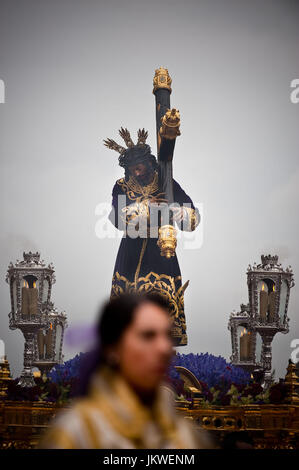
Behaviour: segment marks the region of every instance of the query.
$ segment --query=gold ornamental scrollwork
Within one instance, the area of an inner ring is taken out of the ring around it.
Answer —
[[[171,225],[165,225],[159,228],[159,237],[157,243],[160,249],[160,252],[161,256],[164,256],[169,259],[170,258],[175,255],[175,250],[177,245],[177,241],[176,236],[177,232],[175,228]]]
[[[176,345],[187,345],[186,325],[184,311],[184,293],[189,284],[189,280],[180,286],[176,285],[181,281],[181,276],[172,277],[166,274],[159,274],[152,271],[145,276],[139,277],[139,263],[135,274],[134,281],[130,281],[127,277],[122,275],[118,271],[114,274],[112,282],[111,294],[111,298],[117,297],[125,292],[135,292],[144,293],[152,291],[157,292],[168,301],[170,314],[173,319],[172,334],[175,340]],[[143,249],[138,260],[142,259],[143,253]],[[143,244],[146,244],[147,239],[145,239]]]
[[[172,109],[167,109],[167,110],[161,121],[163,123],[162,124],[159,131],[161,137],[163,137],[170,140],[176,139],[177,136],[181,135],[179,127],[180,127],[180,115],[179,110],[178,110],[174,108]]]
[[[161,66],[160,68],[155,70],[155,75],[153,80],[153,84],[154,88],[153,89],[153,94],[157,90],[161,88],[163,88],[167,89],[171,92],[172,91],[171,86],[172,80],[169,74],[167,69]]]
[[[148,198],[158,190],[158,174],[155,170],[154,176],[152,182],[147,185],[142,186],[136,179],[132,174],[127,181],[123,178],[117,180],[117,184],[121,187],[122,191],[127,194],[127,195],[130,200],[134,200],[138,202],[142,201],[144,198]]]

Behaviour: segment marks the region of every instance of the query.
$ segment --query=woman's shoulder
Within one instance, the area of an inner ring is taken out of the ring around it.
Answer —
[[[89,446],[87,441],[89,436],[88,427],[89,416],[93,414],[95,407],[92,400],[88,397],[74,399],[69,407],[59,411],[49,424],[49,428],[48,429],[42,438],[39,447],[42,448],[85,448]]]

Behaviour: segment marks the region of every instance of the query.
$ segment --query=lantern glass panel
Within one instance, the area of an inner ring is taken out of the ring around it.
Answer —
[[[265,278],[258,283],[258,312],[261,322],[273,322],[275,318],[275,301],[276,293],[275,284],[272,279]]]
[[[45,303],[46,303],[48,299],[49,287],[49,281],[46,277],[46,279],[44,279],[43,283],[43,287],[42,302]]]
[[[245,361],[249,361],[251,357],[251,334],[247,329],[246,325],[242,325],[238,326],[238,331],[239,351],[239,359],[241,362]]]
[[[27,275],[22,278],[21,283],[21,311],[23,315],[38,315],[38,280],[35,276],[31,275]]]
[[[60,348],[62,336],[63,328],[62,330],[62,325],[59,323],[57,323],[56,327],[56,331],[55,348],[55,361],[59,361],[60,357]]]
[[[244,328],[246,331],[246,327],[242,325],[238,325],[237,328],[237,335],[239,340],[240,337],[242,332],[244,332]]]
[[[260,291],[264,291],[268,293],[268,286],[267,281],[266,283],[264,279],[260,281],[259,281],[258,285],[258,289],[259,293]]]
[[[17,283],[15,278],[13,278],[12,283],[12,310],[15,314],[16,313],[18,309],[17,300]]]
[[[266,319],[267,312],[268,306],[268,287],[267,283],[263,280],[258,283],[258,314],[262,319]]]
[[[268,290],[267,288],[268,293],[269,293],[274,290],[275,283],[272,279],[266,278],[265,278],[260,282],[263,283],[267,286]]]
[[[283,322],[284,320],[285,313],[286,309],[286,305],[288,289],[288,284],[287,284],[286,280],[282,280],[281,287],[280,296],[280,300],[279,313],[280,321]]]
[[[262,343],[262,339],[259,333],[256,333],[256,352],[255,350],[256,358],[256,362],[260,362],[261,361]]]

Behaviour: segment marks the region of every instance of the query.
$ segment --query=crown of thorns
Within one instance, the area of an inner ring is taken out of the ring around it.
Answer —
[[[108,138],[109,139],[104,140],[104,145],[110,149],[114,150],[120,154],[119,159],[119,165],[125,168],[127,166],[136,164],[137,162],[141,162],[147,159],[151,154],[151,150],[150,146],[146,144],[146,140],[148,136],[148,132],[144,129],[139,129],[137,134],[138,138],[137,144],[135,145],[131,138],[130,133],[127,128],[121,128],[119,131],[120,136],[122,137],[126,144],[127,148],[124,147],[118,144],[113,140]]]

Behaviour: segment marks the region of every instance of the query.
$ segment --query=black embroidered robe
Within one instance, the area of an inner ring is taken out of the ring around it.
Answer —
[[[151,197],[159,195],[158,181],[158,175],[155,171],[152,183],[146,186],[141,186],[132,175],[127,181],[123,178],[116,181],[112,193],[112,209],[109,215],[109,219],[119,230],[123,230],[124,234],[120,244],[115,264],[112,282],[111,297],[117,296],[124,292],[143,292],[153,290],[167,298],[173,320],[173,334],[175,345],[187,345],[186,324],[184,309],[184,291],[189,281],[183,285],[180,269],[176,255],[168,259],[160,254],[160,249],[157,245],[158,234],[149,233],[150,211],[152,210],[150,204]],[[180,230],[194,231],[200,220],[200,214],[194,206],[192,200],[173,178],[174,201],[184,208],[184,220],[177,224]],[[140,229],[137,237],[135,236],[136,228]],[[142,231],[141,226],[146,229]]]

